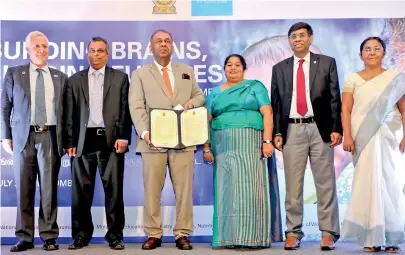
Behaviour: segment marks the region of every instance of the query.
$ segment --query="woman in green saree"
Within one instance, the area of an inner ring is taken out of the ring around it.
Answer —
[[[267,168],[266,159],[274,154],[274,148],[272,144],[273,121],[272,110],[267,90],[261,82],[256,80],[244,80],[244,71],[246,67],[246,62],[242,56],[235,54],[226,57],[224,66],[227,83],[212,89],[206,101],[211,121],[211,144],[204,144],[204,161],[214,164],[214,207],[212,248],[225,247],[229,248],[248,247],[253,248],[270,247],[271,241],[271,208],[269,186],[269,178]]]

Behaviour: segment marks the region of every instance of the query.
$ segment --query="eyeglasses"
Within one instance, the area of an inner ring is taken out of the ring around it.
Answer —
[[[373,52],[377,53],[381,51],[381,47],[379,46],[377,46],[373,48],[369,47],[363,49],[364,52],[368,54],[371,54],[369,53]]]
[[[307,37],[309,35],[305,33],[300,33],[302,34],[293,34],[289,36],[290,39],[295,40],[296,38],[303,39]]]

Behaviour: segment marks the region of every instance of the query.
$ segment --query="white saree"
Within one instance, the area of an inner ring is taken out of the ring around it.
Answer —
[[[357,243],[365,247],[397,245],[405,241],[405,196],[404,192],[405,180],[405,155],[400,153],[399,146],[403,133],[401,115],[396,104],[405,93],[405,75],[392,71],[386,71],[380,75],[368,81],[363,80],[358,74],[353,74],[347,79],[343,92],[353,93],[354,101],[351,119],[352,136],[355,142],[356,153],[353,157],[353,162],[355,167],[350,201],[345,216],[342,227],[342,239]]]

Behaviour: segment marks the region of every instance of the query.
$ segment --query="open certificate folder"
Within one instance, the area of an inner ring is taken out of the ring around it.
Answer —
[[[209,142],[209,131],[208,112],[205,107],[200,107],[196,108],[193,108],[186,111],[182,110],[162,109],[150,109],[150,134],[151,146],[162,148],[167,148],[180,149],[191,146],[200,145]]]

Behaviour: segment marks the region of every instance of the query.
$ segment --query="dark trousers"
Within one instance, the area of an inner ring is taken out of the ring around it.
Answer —
[[[274,153],[273,156],[267,159],[270,192],[271,212],[271,232],[272,242],[283,242],[282,221],[281,217],[280,196],[277,169],[277,164],[276,153]]]
[[[44,240],[56,239],[59,234],[59,229],[57,223],[57,189],[58,177],[61,161],[61,159],[57,151],[55,129],[53,125],[48,131],[37,133],[31,130],[26,145],[20,154],[17,147],[13,155],[15,180],[16,184],[17,198],[17,207],[16,228],[15,235],[20,241],[33,242],[34,238],[34,218],[35,196],[38,175],[38,180],[40,192],[39,216],[38,220],[39,236]]]
[[[116,239],[123,240],[123,230],[125,222],[124,210],[123,193],[124,157],[124,153],[116,153],[114,149],[107,148],[106,137],[104,132],[99,132],[94,128],[88,128],[86,132],[85,142],[82,156],[73,158],[72,165],[72,237],[76,238],[80,237],[89,242],[93,236],[94,226],[92,220],[91,209],[94,193],[94,187],[97,169],[98,167],[105,194],[105,210],[108,230],[105,236],[106,241],[111,241]]]

